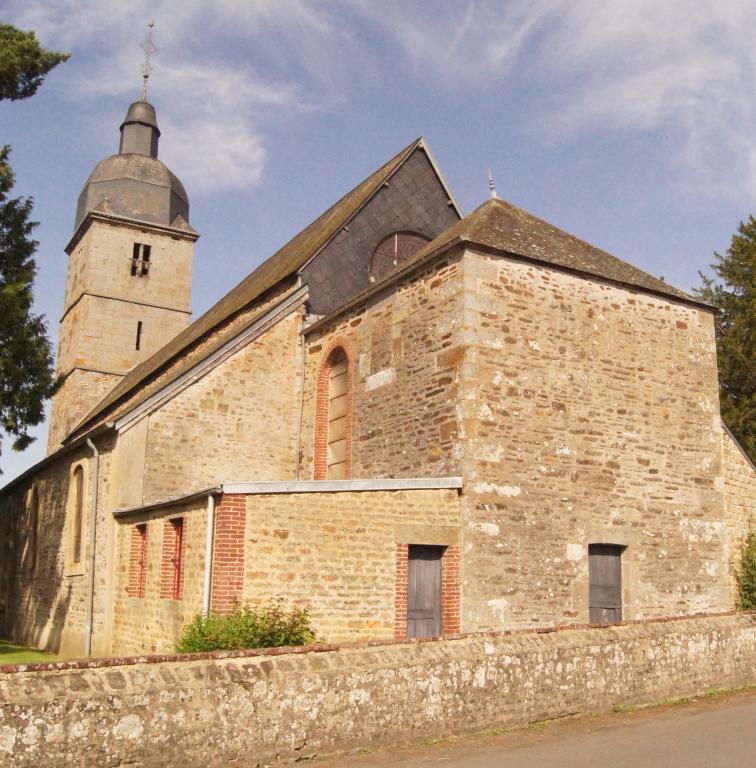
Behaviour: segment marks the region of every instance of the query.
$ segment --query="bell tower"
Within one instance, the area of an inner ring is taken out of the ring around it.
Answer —
[[[189,224],[189,204],[187,194],[178,178],[158,158],[159,129],[154,107],[144,98],[130,105],[121,127],[119,152],[99,162],[79,195],[73,236],[65,250],[69,256],[64,310],[60,326],[57,372],[63,383],[53,398],[47,452],[55,451],[67,435],[126,373],[182,331],[190,323],[190,299],[193,247],[199,235]]]

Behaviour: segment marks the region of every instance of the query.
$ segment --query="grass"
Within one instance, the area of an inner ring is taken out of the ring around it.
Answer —
[[[39,650],[32,649],[14,644],[4,640],[0,640],[0,665],[13,664],[20,664],[55,661],[57,657]]]

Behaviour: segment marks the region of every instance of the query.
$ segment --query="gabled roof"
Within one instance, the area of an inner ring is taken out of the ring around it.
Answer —
[[[337,202],[258,267],[205,313],[149,358],[133,368],[74,429],[66,440],[84,428],[169,363],[183,351],[286,278],[294,274],[319,253],[381,188],[412,154],[419,149],[427,151],[422,138],[418,138]],[[441,182],[446,186],[432,159],[428,154]]]
[[[309,326],[306,333],[313,333],[328,325],[332,319],[357,306],[392,283],[401,279],[452,246],[464,244],[495,250],[513,256],[587,276],[595,276],[620,285],[650,292],[714,311],[714,307],[692,296],[598,248],[499,198],[493,198],[488,200],[399,265],[379,281],[352,298],[340,308]]]
[[[491,248],[546,264],[597,277],[708,307],[706,303],[610,254],[499,198],[488,200],[459,222],[428,244],[412,258],[414,262],[456,240]]]

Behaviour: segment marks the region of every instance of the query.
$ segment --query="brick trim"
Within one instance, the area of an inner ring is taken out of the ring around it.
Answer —
[[[127,594],[132,597],[143,598],[145,594],[148,535],[148,523],[134,524],[131,529],[129,568],[127,588]]]
[[[343,337],[336,337],[330,341],[324,353],[318,372],[316,386],[314,433],[314,480],[327,480],[328,431],[329,423],[329,388],[331,363],[332,357],[336,351],[343,350],[347,363],[347,403],[345,437],[345,479],[349,479],[351,475],[353,385],[352,364],[352,357],[348,341]]]
[[[165,519],[163,527],[163,540],[161,566],[161,585],[160,598],[165,599],[180,600],[183,594],[184,572],[184,555],[186,536],[186,517],[174,517]],[[181,532],[180,541],[177,532],[180,526]]]
[[[459,634],[460,630],[460,554],[459,545],[448,545],[442,556],[442,575],[442,636]]]
[[[441,561],[441,590],[442,636],[458,635],[460,631],[460,564],[459,545],[445,546]],[[395,609],[394,636],[396,640],[407,640],[408,582],[408,564],[409,544],[396,544]]]
[[[394,639],[398,640],[403,640],[407,638],[408,585],[408,555],[409,545],[405,544],[396,544],[395,605]]]
[[[210,608],[212,614],[225,614],[230,612],[236,603],[241,601],[243,593],[245,528],[246,524],[246,496],[241,494],[223,494],[216,503],[212,571],[211,601]]]

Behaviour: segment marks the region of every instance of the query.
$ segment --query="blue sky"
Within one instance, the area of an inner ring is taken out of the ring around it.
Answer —
[[[66,270],[64,247],[71,235],[77,195],[96,162],[118,150],[118,127],[130,102],[140,96],[145,23],[154,19],[155,54],[148,98],[156,105],[161,132],[160,156],[183,181],[190,196],[192,225],[202,234],[195,251],[192,305],[196,317],[333,202],[417,136],[424,135],[465,213],[486,199],[488,168],[492,170],[500,196],[685,290],[699,284],[698,270],[707,270],[715,251],[724,252],[738,223],[754,210],[756,179],[756,4],[750,0],[701,3],[690,0],[469,0],[216,0],[212,1],[5,0],[3,20],[37,32],[45,47],[72,52],[71,60],[57,68],[32,100],[0,104],[1,143],[11,143],[17,194],[34,196],[39,241],[36,309],[48,317],[51,338],[57,342]],[[5,440],[1,464],[7,481],[44,456],[46,427],[39,428],[40,439],[23,454],[13,454]]]

